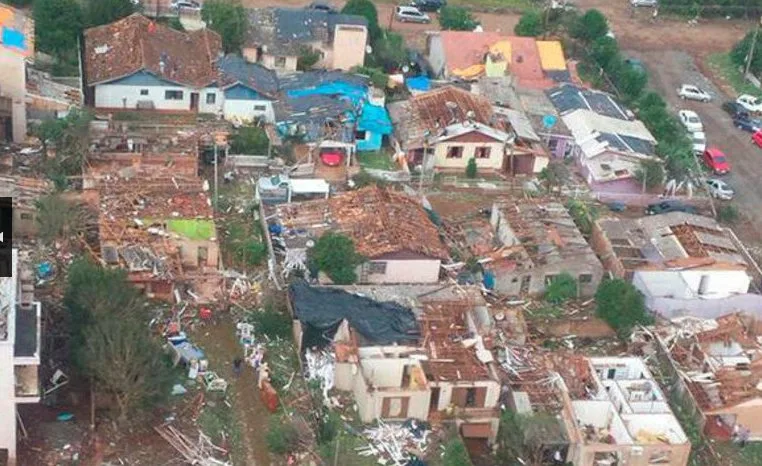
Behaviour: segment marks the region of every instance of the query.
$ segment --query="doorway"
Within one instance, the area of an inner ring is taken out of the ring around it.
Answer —
[[[198,111],[199,109],[199,93],[193,91],[190,95],[190,107],[191,111]]]
[[[440,395],[440,387],[432,387],[431,392],[430,400],[429,413],[430,414],[437,412],[439,403]]]

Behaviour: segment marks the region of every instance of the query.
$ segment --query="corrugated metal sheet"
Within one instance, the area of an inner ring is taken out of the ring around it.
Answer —
[[[537,47],[539,52],[542,69],[548,71],[555,71],[566,70],[566,61],[560,41],[537,41]]]

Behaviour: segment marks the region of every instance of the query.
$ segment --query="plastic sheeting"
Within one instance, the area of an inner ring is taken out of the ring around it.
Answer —
[[[360,343],[375,345],[386,345],[395,343],[414,342],[420,338],[420,331],[414,314],[411,309],[394,303],[376,301],[336,289],[309,286],[306,282],[302,281],[290,285],[289,294],[295,316],[303,325],[302,348],[321,347],[329,343],[343,320],[347,320],[349,324],[365,341]]]
[[[429,91],[431,88],[431,83],[428,77],[424,76],[417,76],[406,79],[406,83],[407,87],[412,91]]]

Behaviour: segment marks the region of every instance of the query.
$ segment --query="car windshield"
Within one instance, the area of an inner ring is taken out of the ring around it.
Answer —
[[[726,163],[726,158],[723,156],[714,156],[713,159],[714,162],[718,164],[722,164]]]
[[[687,118],[690,123],[700,123],[700,119],[699,118],[694,116],[691,116]]]
[[[704,143],[705,141],[705,137],[704,139],[703,135],[696,135],[694,134],[692,138],[693,142],[696,143]]]

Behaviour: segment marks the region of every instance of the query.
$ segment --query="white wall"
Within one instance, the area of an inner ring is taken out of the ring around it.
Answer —
[[[15,458],[16,446],[16,424],[15,419],[16,415],[15,392],[14,365],[13,356],[14,350],[13,345],[13,341],[4,341],[0,343],[0,417],[6,421],[0,422],[0,449],[7,449],[10,457]]]
[[[377,388],[389,387],[393,387],[397,388],[401,387],[403,371],[406,364],[416,363],[408,359],[393,359],[385,358],[383,359],[362,359],[361,364],[362,372],[371,385]]]
[[[478,381],[458,384],[439,381],[440,382],[430,382],[430,386],[440,388],[439,402],[436,409],[440,411],[447,409],[452,402],[452,392],[453,388],[487,387],[484,407],[489,408],[497,406],[500,393],[500,384],[495,381]]]
[[[26,108],[25,104],[26,92],[26,87],[25,58],[23,55],[0,46],[0,87],[0,96],[12,98],[12,119],[13,135],[14,142],[24,142],[27,130]]]
[[[652,380],[652,376],[643,362],[641,358],[618,358],[614,357],[610,358],[602,357],[600,358],[590,358],[590,362],[595,370],[600,376],[601,380],[611,380],[608,376],[608,372],[611,368],[615,370],[613,380],[638,380],[642,378]]]
[[[225,99],[223,107],[223,114],[225,119],[231,121],[251,122],[258,117],[264,118],[267,123],[274,123],[274,114],[272,102],[265,100],[251,100]],[[255,105],[257,106],[261,105],[266,107],[264,111],[254,110]]]
[[[445,73],[445,56],[441,38],[438,33],[428,36],[428,60],[434,73],[434,77],[438,77]],[[440,77],[446,77],[445,75]]]
[[[648,297],[668,297],[678,299],[704,299],[723,298],[731,295],[747,293],[751,282],[751,277],[743,270],[685,270],[683,271],[636,271],[633,276],[633,285],[639,289]],[[705,293],[699,294],[702,277],[707,277]]]
[[[486,143],[466,142],[454,142],[441,142],[437,144],[434,153],[435,157],[435,166],[439,168],[461,168],[465,169],[470,159],[474,157],[475,152],[477,147],[490,147],[490,152],[489,158],[476,158],[477,168],[496,170],[500,170],[503,166],[504,155],[503,144],[499,142]],[[447,158],[447,152],[450,147],[463,147],[463,155],[459,158]]]
[[[397,259],[393,260],[386,260],[386,274],[367,274],[366,278],[362,283],[436,283],[439,279],[439,273],[441,261],[438,259]],[[358,276],[362,276],[362,264],[358,269]]]
[[[121,108],[136,109],[139,101],[152,101],[156,109],[163,110],[190,110],[191,93],[196,91],[199,95],[199,111],[206,113],[217,113],[221,107],[224,99],[222,92],[215,88],[193,89],[187,87],[126,85],[112,84],[103,84],[95,86],[95,107],[100,108]],[[183,98],[179,100],[166,100],[165,91],[183,91]],[[214,104],[206,104],[206,93],[216,93],[216,99]],[[148,90],[148,95],[140,95],[141,90]]]
[[[627,425],[627,429],[634,435],[643,430],[655,435],[663,435],[669,438],[671,444],[680,444],[688,441],[687,437],[676,418],[671,414],[628,414],[622,416],[623,422]]]

